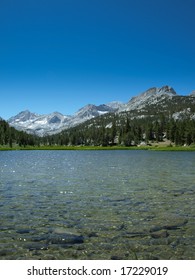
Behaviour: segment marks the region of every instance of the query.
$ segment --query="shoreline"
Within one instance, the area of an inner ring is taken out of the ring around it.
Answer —
[[[191,146],[185,146],[187,147],[181,146],[166,146],[157,145],[153,146],[133,146],[129,147],[121,146],[75,146],[38,146],[30,147],[32,146],[20,147],[11,147],[13,148],[7,147],[0,147],[0,151],[8,151],[37,150],[84,150],[82,151],[89,150],[98,150],[138,150],[157,151],[195,151],[195,146],[189,147]]]

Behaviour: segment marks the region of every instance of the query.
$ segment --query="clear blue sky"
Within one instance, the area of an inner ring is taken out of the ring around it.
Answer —
[[[167,84],[171,86],[180,94],[187,94],[195,89],[195,0],[189,0],[40,0],[0,0],[0,116],[6,119],[25,109],[41,114],[59,111],[64,114],[72,114],[87,103],[100,104],[116,100],[127,102],[132,96],[136,95],[153,86],[160,87]]]

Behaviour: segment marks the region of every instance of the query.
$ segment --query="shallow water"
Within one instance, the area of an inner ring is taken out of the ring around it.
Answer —
[[[0,259],[195,259],[195,153],[191,152],[124,151],[12,151],[10,152],[0,152]]]

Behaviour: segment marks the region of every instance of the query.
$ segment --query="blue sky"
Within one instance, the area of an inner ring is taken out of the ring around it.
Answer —
[[[58,111],[64,114],[72,114],[85,105],[89,103],[98,105],[116,100],[126,102],[132,97],[154,86],[160,87],[167,84],[171,86],[180,94],[187,94],[195,89],[195,38],[194,34],[195,20],[195,0],[189,0],[55,0],[0,0],[0,116],[6,119],[26,109],[40,114]]]

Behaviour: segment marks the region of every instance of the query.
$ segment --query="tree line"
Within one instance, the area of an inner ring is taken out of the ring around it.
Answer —
[[[21,146],[19,147],[32,146],[40,145],[41,143],[40,138],[34,135],[28,134],[25,132],[16,130],[16,129],[10,126],[9,125],[7,122],[1,119],[0,120],[0,146],[8,146],[11,148],[16,145]]]
[[[174,145],[188,145],[195,144],[195,120],[187,119],[179,120],[175,120],[172,118],[166,117],[162,114],[159,118],[151,117],[130,119],[126,113],[121,117],[110,113],[107,117],[103,116],[87,122],[78,126],[49,137],[44,137],[44,144],[53,145],[74,145],[95,146],[109,146],[118,145],[131,146],[138,145],[143,141],[146,145],[152,142],[162,142],[169,139]]]
[[[188,118],[177,120],[164,115],[163,114],[157,117],[136,118],[132,119],[128,114],[123,114],[119,115],[115,114],[108,114],[108,115],[93,119],[75,127],[63,131],[55,135],[48,135],[43,137],[39,137],[22,131],[19,131],[10,126],[6,121],[0,119],[0,145],[12,147],[15,146],[23,147],[30,146],[51,146],[55,145],[62,146],[69,146],[67,145],[76,146],[80,145],[87,146],[109,146],[118,145],[131,146],[138,145],[143,141],[146,145],[152,142],[162,142],[169,139],[173,144],[181,146],[182,145],[188,145],[195,144],[195,120]]]

